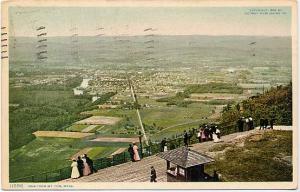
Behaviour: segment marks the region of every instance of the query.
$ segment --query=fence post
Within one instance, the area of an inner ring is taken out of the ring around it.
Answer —
[[[45,173],[46,177],[45,175],[46,183],[48,179],[47,174],[48,173]]]
[[[143,151],[142,138],[142,134],[140,130],[139,133],[139,141],[140,145],[139,149],[140,153],[142,159],[143,157]]]
[[[34,182],[34,176],[33,174],[31,178],[32,182]]]
[[[63,179],[62,174],[62,169],[59,169],[60,180],[62,180]]]

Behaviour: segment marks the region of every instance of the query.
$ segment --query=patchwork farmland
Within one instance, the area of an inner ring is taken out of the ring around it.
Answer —
[[[103,54],[105,58],[102,63],[93,56],[100,54],[87,45],[95,41],[92,37],[79,37],[79,44],[84,47],[81,51],[84,62],[80,63],[69,58],[58,56],[59,63],[50,59],[48,65],[40,65],[28,57],[35,54],[26,45],[31,45],[35,47],[36,39],[30,38],[17,38],[21,45],[15,50],[11,50],[9,103],[10,177],[13,179],[63,167],[69,166],[71,158],[86,153],[93,158],[106,157],[124,150],[132,142],[139,142],[141,127],[139,123],[135,109],[139,108],[140,114],[147,138],[154,142],[160,142],[164,137],[172,138],[186,130],[197,128],[202,124],[209,123],[218,123],[224,107],[233,106],[238,102],[247,98],[261,94],[272,87],[288,84],[291,80],[291,39],[287,37],[207,37],[193,36],[155,36],[156,40],[160,46],[153,52],[154,63],[143,62],[144,44],[143,37],[118,37],[121,41],[130,40],[133,44],[123,45],[118,44],[113,37],[103,37]],[[59,38],[53,37],[49,46],[51,52],[64,51],[69,48],[69,39],[63,37]],[[249,43],[255,41],[259,42],[256,50],[260,53],[254,57],[247,47]],[[84,79],[91,79],[82,86],[82,95],[74,95],[73,89],[80,86]],[[129,79],[133,85],[137,102],[134,102],[128,84]],[[134,45],[135,49],[134,53],[126,48]],[[129,53],[133,53],[135,57],[129,57]],[[68,66],[60,65],[68,62]],[[259,67],[267,65],[264,69]]]

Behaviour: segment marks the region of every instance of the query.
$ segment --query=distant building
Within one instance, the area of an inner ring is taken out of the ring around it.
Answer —
[[[99,96],[93,96],[92,98],[92,102],[94,102],[100,98]]]
[[[77,89],[79,88],[74,88],[73,91],[74,95],[83,95],[84,94],[83,90]]]

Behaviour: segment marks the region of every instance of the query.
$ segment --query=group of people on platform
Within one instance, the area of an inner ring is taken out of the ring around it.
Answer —
[[[93,173],[93,172],[97,172],[93,166],[93,161],[86,155],[88,154],[85,154],[81,156],[78,156],[77,160],[75,159],[71,160],[73,161],[71,165],[72,169],[71,176],[71,178],[76,179],[80,177],[89,175]]]
[[[272,117],[269,122],[269,119],[265,118],[261,118],[260,121],[260,130],[263,129],[264,130],[265,129],[269,129],[267,128],[273,129],[274,123],[275,123],[275,119],[273,118]],[[268,127],[269,125],[270,122],[270,127]]]
[[[217,125],[205,125],[201,127],[200,126],[198,133],[197,131],[197,136],[199,143],[206,141],[211,141],[213,140],[215,142],[220,142],[221,136],[221,132],[218,127]]]
[[[250,130],[254,129],[254,122],[252,117],[250,116],[246,118],[244,117],[240,117],[237,122],[238,131],[241,132]]]
[[[244,118],[245,117],[240,117],[237,122],[238,131],[241,132],[250,130],[254,129],[254,121],[252,117]],[[261,118],[259,122],[260,126],[260,130],[263,129],[269,129],[267,128],[273,129],[274,124],[276,119],[272,118],[270,120],[266,118]]]
[[[199,125],[199,128],[196,134],[197,140],[198,138],[199,143],[206,141],[210,141],[219,142],[221,141],[221,132],[217,125]],[[196,131],[195,130],[197,129],[191,129],[188,131],[184,130],[183,137],[184,145],[188,147],[191,142],[191,139],[194,135]],[[167,144],[167,140],[165,137],[160,143],[160,152],[164,152],[168,150]],[[172,150],[172,147],[171,148]]]
[[[139,154],[139,149],[136,143],[132,143],[134,144],[129,144],[128,152],[129,152],[131,159],[132,162],[140,161],[141,160]]]
[[[197,132],[197,138],[200,144],[202,142],[209,141],[220,142],[221,136],[221,132],[217,125],[210,125],[204,124],[206,125],[199,125],[199,128]],[[187,146],[190,144],[190,141],[193,135],[193,131],[188,131],[188,133],[185,129],[184,132],[183,137],[184,141],[184,145]]]

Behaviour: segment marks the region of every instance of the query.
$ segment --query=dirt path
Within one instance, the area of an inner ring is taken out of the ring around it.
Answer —
[[[84,154],[86,154],[93,148],[85,148],[81,150],[75,154],[70,157],[70,159],[77,159],[79,155],[80,156]]]
[[[89,136],[94,135],[94,133],[87,133],[75,132],[59,131],[37,131],[33,133],[36,137],[54,137],[71,138],[83,138]]]
[[[144,140],[146,144],[147,146],[148,144],[148,139],[146,134],[144,128],[140,114],[140,112],[138,108],[137,107],[136,111],[138,118],[138,119],[141,129],[144,139]],[[129,84],[131,92],[131,93],[133,100],[135,103],[137,102],[136,98],[136,94],[135,94],[133,86],[131,80]]]
[[[87,127],[80,132],[85,132],[85,133],[90,131],[94,129],[94,128],[98,126],[99,125],[91,125]]]
[[[112,153],[110,156],[112,156],[116,154],[122,153],[122,152],[126,151],[127,148],[119,148],[119,149]]]
[[[97,137],[97,138],[90,141],[99,142],[123,142],[128,143],[139,142],[139,138],[126,138],[110,137]]]
[[[173,125],[165,128],[161,130],[156,133],[157,134],[166,130],[172,128],[184,125],[192,124],[193,123],[200,122],[203,120],[201,119],[193,121],[177,124]]]

